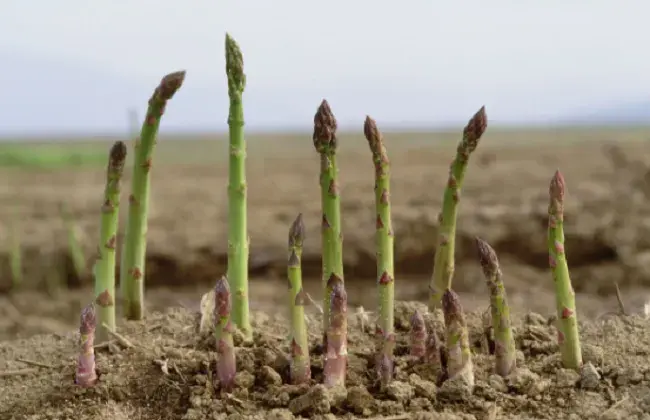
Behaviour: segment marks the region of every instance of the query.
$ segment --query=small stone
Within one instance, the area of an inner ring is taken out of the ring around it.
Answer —
[[[364,411],[373,406],[374,402],[374,398],[364,386],[354,386],[348,389],[347,401],[347,405],[352,409],[354,413],[359,415],[363,415]]]
[[[488,377],[488,383],[490,387],[499,392],[503,393],[507,393],[508,389],[508,387],[504,378],[498,375],[494,374],[493,374]]]
[[[269,366],[263,366],[261,369],[260,376],[264,385],[271,386],[278,386],[282,384],[282,379],[279,373]]]
[[[241,388],[248,389],[254,385],[255,379],[254,375],[246,371],[240,371],[235,375],[234,382],[236,386]]]
[[[556,380],[558,388],[573,388],[580,379],[580,374],[572,369],[559,369],[556,373]]]
[[[324,385],[319,384],[311,388],[307,393],[306,393],[293,399],[289,402],[289,409],[294,415],[301,414],[308,412],[315,414],[327,414],[331,411],[330,400],[327,389]]]
[[[386,390],[387,395],[393,399],[399,402],[403,402],[407,401],[413,397],[415,393],[413,387],[409,384],[399,381],[392,381],[387,385]]]
[[[580,372],[580,384],[581,388],[589,390],[593,390],[598,388],[601,379],[600,375],[593,364],[591,362],[587,362],[582,365]]]
[[[429,400],[435,400],[436,396],[437,388],[435,383],[421,379],[417,374],[411,374],[408,379],[410,384],[412,385],[416,396],[428,399]]]

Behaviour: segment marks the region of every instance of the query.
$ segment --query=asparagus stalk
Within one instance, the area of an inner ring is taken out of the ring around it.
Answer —
[[[80,320],[80,352],[75,377],[76,384],[82,387],[91,387],[95,385],[98,379],[95,362],[94,347],[94,336],[96,328],[96,315],[94,306],[91,304],[82,309]]]
[[[120,193],[120,187],[127,151],[125,143],[118,141],[111,147],[107,170],[103,204],[101,210],[100,235],[97,259],[94,266],[95,286],[95,302],[98,306],[98,325],[105,325],[111,330],[115,330],[115,274],[117,234],[119,215]],[[102,343],[109,339],[107,330],[103,327],[97,331],[97,341]]]
[[[347,362],[347,294],[345,290],[344,283],[336,274],[332,274],[329,278],[327,288],[332,291],[330,295],[329,310],[330,318],[328,323],[326,352],[324,358],[324,383],[326,387],[345,386]]]
[[[124,312],[127,319],[134,320],[141,320],[144,314],[144,289],[147,223],[149,206],[150,186],[150,173],[157,134],[166,105],[182,85],[185,77],[185,71],[179,71],[165,75],[149,100],[146,116],[141,129],[140,137],[135,146],[135,150],[128,218],[125,233],[125,241],[121,257],[120,276],[124,305]]]
[[[322,278],[324,291],[323,314],[323,340],[324,348],[328,348],[327,343],[330,318],[330,300],[333,284],[329,281],[333,276],[344,282],[342,251],[341,217],[340,206],[340,192],[338,182],[338,171],[336,151],[337,147],[337,140],[336,136],[337,124],[336,120],[327,101],[323,100],[314,117],[314,124],[313,141],[315,148],[320,155],[320,176],[322,219],[322,251],[323,267]]]
[[[485,241],[477,237],[475,238],[481,266],[486,279],[490,294],[490,302],[495,349],[495,370],[498,375],[505,377],[509,375],[516,367],[516,350],[514,337],[511,326],[510,309],[507,300],[507,296],[497,255],[493,248]]]
[[[237,43],[230,35],[226,34],[225,48],[226,52],[226,71],[228,83],[228,93],[230,101],[228,122],[229,126],[229,175],[228,196],[229,200],[228,229],[228,264],[227,274],[231,288],[234,292],[233,297],[232,321],[242,332],[247,339],[252,338],[252,331],[250,323],[248,295],[248,275],[249,241],[247,234],[247,206],[246,161],[246,145],[244,135],[244,119],[242,98],[246,83],[246,78],[243,68],[243,56]]]
[[[302,285],[301,259],[305,232],[305,227],[303,221],[302,214],[299,214],[291,226],[289,233],[289,246],[288,269],[289,290],[291,314],[291,352],[292,358],[290,368],[290,373],[291,383],[295,385],[309,382],[311,376],[310,361],[307,330],[305,322],[305,315],[304,308],[306,299],[306,295]]]
[[[472,117],[464,129],[462,139],[457,148],[457,153],[450,167],[448,182],[444,192],[442,210],[439,216],[438,239],[435,253],[433,273],[430,284],[430,309],[434,309],[438,306],[442,296],[447,289],[451,288],[455,266],[455,250],[456,222],[461,191],[470,155],[476,148],[480,139],[487,127],[487,118],[484,106]]]
[[[214,311],[215,321],[215,334],[218,358],[217,363],[217,376],[222,390],[226,391],[230,391],[234,384],[234,379],[236,372],[236,363],[234,345],[232,332],[231,313],[232,305],[230,289],[228,279],[223,275],[217,282],[215,288],[215,306]]]
[[[442,298],[442,305],[447,335],[447,374],[449,379],[460,378],[469,386],[474,386],[474,377],[473,366],[466,322],[460,300],[457,294],[452,289],[447,289]]]
[[[571,282],[564,245],[564,233],[563,229],[564,215],[564,198],[566,187],[563,175],[557,169],[550,183],[549,192],[550,199],[548,212],[549,216],[548,236],[549,262],[554,280],[558,319],[558,339],[564,368],[577,369],[582,365],[582,355],[576,315],[575,294]]]
[[[379,293],[379,317],[376,334],[378,340],[377,359],[381,368],[380,379],[382,386],[386,385],[393,379],[393,352],[395,345],[394,322],[394,233],[392,227],[390,196],[390,164],[381,134],[374,120],[367,115],[364,125],[364,133],[372,153],[375,169],[376,236],[377,272],[377,277]]]
[[[419,310],[415,310],[410,321],[410,355],[419,359],[425,356],[427,348],[427,341],[428,335],[424,318]]]

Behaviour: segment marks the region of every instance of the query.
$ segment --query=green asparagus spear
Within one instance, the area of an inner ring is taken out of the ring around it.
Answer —
[[[155,90],[149,101],[145,120],[141,128],[140,139],[136,142],[128,217],[125,235],[125,241],[121,257],[120,278],[124,303],[124,312],[127,319],[134,320],[141,320],[144,314],[144,293],[146,242],[150,189],[150,173],[154,148],[159,127],[167,103],[174,95],[182,85],[185,77],[185,70],[166,75]]]
[[[480,139],[487,127],[487,118],[484,106],[469,121],[463,132],[463,137],[458,146],[456,156],[451,165],[447,184],[443,198],[442,211],[439,216],[438,239],[435,255],[433,273],[430,284],[430,300],[429,304],[431,311],[437,307],[443,294],[447,289],[451,288],[455,266],[455,248],[456,222],[461,191],[470,155],[476,148]]]
[[[498,375],[505,377],[509,375],[516,367],[516,350],[514,337],[511,326],[510,313],[510,309],[507,300],[507,296],[502,279],[502,274],[496,253],[492,247],[485,241],[477,237],[475,239],[477,245],[480,263],[487,282],[490,293],[490,303],[495,346],[495,370]]]
[[[469,386],[473,388],[474,382],[474,374],[468,332],[462,306],[458,295],[449,288],[442,296],[442,304],[447,335],[447,374],[449,379],[460,378]]]
[[[305,228],[301,214],[299,214],[293,223],[289,232],[289,255],[288,259],[289,301],[291,315],[291,352],[292,358],[290,368],[290,373],[291,383],[295,385],[309,382],[311,375],[307,330],[305,322],[305,314],[304,309],[306,298],[305,292],[302,286],[302,281],[301,260]]]
[[[101,210],[100,237],[97,259],[94,266],[95,286],[95,302],[99,307],[97,312],[99,326],[106,324],[110,330],[115,330],[115,276],[117,235],[119,215],[120,195],[120,187],[127,151],[125,143],[118,141],[113,146],[110,151],[107,169],[103,204]],[[105,328],[101,327],[97,332],[97,342],[102,343],[107,341],[109,337]]]
[[[242,332],[247,339],[252,338],[252,331],[250,321],[248,295],[248,275],[249,241],[247,233],[247,206],[246,161],[246,146],[244,134],[244,118],[242,98],[246,83],[246,78],[243,67],[243,56],[237,43],[230,35],[226,34],[225,48],[226,52],[226,70],[230,103],[228,120],[229,128],[229,173],[228,196],[229,200],[228,217],[228,277],[233,294],[232,321]]]
[[[550,199],[548,211],[549,216],[548,233],[549,262],[554,280],[558,319],[558,339],[564,368],[577,369],[582,365],[582,357],[575,302],[575,294],[571,283],[570,276],[564,245],[564,233],[563,229],[564,215],[564,198],[566,187],[563,175],[558,169],[552,178],[549,189],[549,195]]]
[[[336,151],[337,147],[337,140],[336,135],[337,123],[327,101],[323,100],[314,117],[314,124],[313,141],[315,148],[320,155],[320,177],[322,216],[322,247],[323,269],[322,275],[324,294],[323,313],[323,340],[324,348],[327,348],[327,334],[330,318],[330,298],[332,294],[331,283],[329,279],[333,276],[344,282],[342,251],[342,243],[340,201],[340,194],[338,182],[338,171]]]

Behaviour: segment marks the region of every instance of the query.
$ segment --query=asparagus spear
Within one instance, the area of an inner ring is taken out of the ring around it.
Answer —
[[[367,115],[364,125],[364,133],[372,153],[375,169],[376,238],[377,270],[377,278],[379,293],[379,317],[376,334],[378,339],[377,358],[381,370],[379,375],[382,386],[386,385],[393,379],[393,352],[395,344],[394,323],[394,235],[392,227],[390,197],[390,164],[381,134],[374,120]]]
[[[94,336],[96,328],[96,317],[94,305],[90,304],[82,310],[80,320],[80,341],[81,347],[75,377],[76,384],[82,387],[91,387],[95,385],[98,379],[95,362],[94,347]]]
[[[458,146],[455,158],[451,165],[447,184],[443,198],[442,211],[439,216],[438,239],[435,255],[433,273],[430,284],[430,310],[436,309],[444,292],[451,287],[455,266],[454,256],[455,250],[456,222],[461,191],[470,155],[476,148],[480,139],[487,127],[487,118],[484,106],[479,111],[472,117],[464,129],[462,139]]]
[[[145,121],[141,127],[140,139],[136,142],[128,217],[125,233],[125,241],[121,257],[120,277],[124,303],[124,312],[127,319],[134,320],[141,320],[144,314],[144,288],[147,222],[148,216],[150,189],[150,173],[154,148],[159,127],[167,103],[174,95],[182,85],[185,77],[185,70],[165,75],[149,100]]]
[[[314,117],[314,124],[313,141],[315,148],[320,155],[320,177],[322,216],[322,247],[323,269],[322,276],[324,292],[323,312],[323,340],[324,348],[327,348],[327,334],[330,318],[330,299],[332,292],[330,278],[337,277],[342,283],[344,279],[342,253],[342,244],[340,202],[340,195],[338,183],[338,171],[336,151],[337,147],[337,140],[336,135],[337,123],[327,101],[323,100]]]
[[[564,368],[577,369],[582,365],[582,355],[576,315],[575,294],[571,282],[564,245],[564,233],[563,229],[564,215],[564,197],[566,190],[565,179],[558,169],[550,182],[549,193],[549,205],[548,212],[549,216],[548,235],[549,261],[554,280],[558,319],[558,339]]]
[[[410,355],[419,358],[417,359],[424,357],[426,353],[428,335],[424,318],[419,310],[415,310],[411,318],[410,343]]]
[[[306,295],[302,285],[301,259],[305,232],[305,227],[303,221],[302,214],[299,214],[291,226],[289,233],[289,255],[288,259],[289,301],[291,316],[291,349],[292,359],[290,367],[290,373],[291,383],[295,385],[303,383],[309,382],[311,375],[307,330],[305,322],[305,317],[304,308],[306,299]]]
[[[94,265],[95,287],[95,302],[98,306],[98,325],[105,325],[111,330],[115,330],[115,274],[117,234],[119,215],[120,193],[120,184],[127,152],[125,143],[118,141],[111,147],[107,169],[103,204],[101,209],[100,240],[98,250],[98,258]],[[97,333],[97,342],[102,343],[108,340],[108,333],[103,326]]]
[[[336,274],[332,274],[328,281],[328,290],[332,290],[330,295],[329,310],[330,318],[328,323],[326,352],[324,358],[324,383],[326,387],[345,386],[347,362],[347,295],[345,290],[343,281]]]
[[[244,118],[242,98],[246,83],[246,78],[243,67],[243,55],[237,43],[230,35],[226,34],[225,46],[226,56],[226,70],[228,85],[228,93],[230,102],[228,122],[229,126],[229,147],[228,222],[228,265],[227,274],[233,294],[232,321],[241,331],[247,339],[252,338],[252,331],[250,321],[248,295],[248,275],[249,241],[247,234],[247,206],[246,161],[246,144],[244,134]]]
[[[511,326],[510,311],[507,301],[507,296],[502,279],[502,274],[496,253],[492,247],[485,241],[477,237],[475,239],[478,250],[480,263],[484,274],[486,278],[490,294],[490,302],[495,348],[495,370],[498,375],[505,377],[509,375],[516,367],[516,350],[514,337]]]
[[[234,345],[232,333],[233,329],[231,321],[231,310],[232,306],[230,289],[227,277],[223,276],[217,282],[215,288],[215,306],[214,310],[215,322],[215,334],[218,358],[217,363],[217,376],[222,390],[226,391],[230,391],[234,384],[234,379],[236,372],[236,363]]]
[[[442,304],[447,335],[447,373],[449,379],[460,378],[464,380],[471,388],[474,384],[474,377],[473,366],[467,328],[462,306],[458,296],[452,289],[447,289],[442,298]]]

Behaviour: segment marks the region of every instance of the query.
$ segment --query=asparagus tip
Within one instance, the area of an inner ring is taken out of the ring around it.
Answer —
[[[230,92],[243,92],[246,82],[243,66],[244,66],[243,59],[243,55],[239,46],[233,37],[228,33],[226,33],[225,41],[226,61],[226,71],[228,78],[228,86]]]
[[[215,312],[221,316],[227,316],[230,314],[231,306],[231,302],[230,289],[227,277],[223,276],[216,282],[215,289]]]
[[[126,158],[127,152],[127,148],[126,144],[122,141],[118,141],[113,144],[110,151],[109,164],[112,167],[122,167]]]
[[[338,286],[342,286],[344,282],[343,279],[333,272],[328,279],[327,284],[327,288],[331,290]]]
[[[332,313],[337,313],[344,312],[347,306],[347,293],[345,289],[343,281],[337,276],[333,274],[330,278],[330,281],[337,279],[338,281],[333,282],[331,297],[331,301]],[[332,284],[328,281],[328,285]]]
[[[91,303],[82,309],[80,319],[80,334],[89,334],[96,329],[96,314],[94,304]]]
[[[160,99],[164,101],[170,100],[174,95],[180,88],[185,80],[186,73],[185,69],[180,71],[172,72],[163,77],[158,88],[158,94]]]
[[[485,106],[482,106],[472,117],[464,129],[463,134],[464,141],[467,147],[467,152],[470,153],[476,149],[479,140],[486,130],[488,122]]]
[[[367,115],[364,124],[364,134],[371,146],[380,142],[381,136],[377,126],[376,121]]]
[[[462,306],[460,302],[460,299],[456,292],[448,288],[444,293],[442,297],[442,305],[443,311],[445,318],[457,316],[462,313]]]
[[[337,122],[326,99],[323,99],[314,117],[314,126],[313,141],[315,147],[319,153],[323,153],[327,147],[333,149],[337,147],[336,138]]]
[[[416,329],[423,328],[425,325],[425,321],[423,316],[419,310],[415,308],[415,310],[411,317],[411,327],[412,329]]]
[[[565,180],[562,174],[559,169],[557,169],[551,181],[549,189],[549,194],[552,199],[559,201],[563,201],[566,189]]]
[[[302,214],[300,212],[292,224],[289,233],[289,246],[301,246],[304,240],[305,232],[305,227]]]
[[[484,240],[478,237],[475,237],[475,241],[477,246],[479,256],[479,260],[483,270],[487,277],[488,275],[498,268],[499,264],[497,255],[493,248]]]

